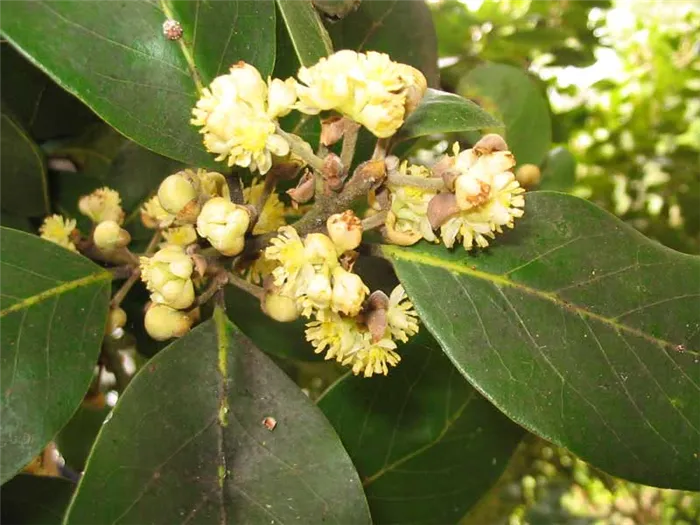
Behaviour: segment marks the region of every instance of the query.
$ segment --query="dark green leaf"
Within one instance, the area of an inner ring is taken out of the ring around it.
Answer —
[[[545,190],[564,191],[568,191],[572,188],[576,181],[576,160],[572,153],[564,147],[559,146],[549,152],[545,161],[542,171],[542,177],[539,189]]]
[[[548,440],[565,447],[592,464],[616,476],[651,485],[700,490],[700,405],[697,401],[700,391],[700,258],[682,254],[656,244],[588,201],[557,193],[537,192],[527,195],[525,217],[516,224],[515,230],[496,238],[488,251],[469,253],[460,248],[450,252],[442,246],[384,247],[424,322],[456,366],[469,381],[509,417]]]
[[[32,233],[34,230],[31,223],[28,218],[14,215],[0,210],[0,225],[5,227]]]
[[[332,42],[318,14],[314,8],[310,0],[276,0],[300,63],[304,66],[312,66],[321,58],[327,56],[333,52]]]
[[[374,523],[456,523],[489,489],[504,470],[508,460],[523,435],[522,428],[512,423],[469,385],[440,350],[439,346],[429,334],[419,334],[414,340],[400,347],[402,361],[386,378],[366,379],[349,375],[335,383],[318,403],[338,432],[363,481]]]
[[[460,132],[502,126],[502,123],[490,115],[475,103],[460,96],[429,88],[420,104],[405,122],[399,131],[399,138],[404,139],[413,138],[437,133]]]
[[[0,441],[2,448],[0,480],[6,481],[33,458],[71,417],[79,405],[91,381],[105,327],[111,278],[111,274],[83,257],[35,236],[1,227],[0,244],[0,265],[2,276],[0,283],[0,322],[2,403]]]
[[[4,210],[22,217],[45,215],[49,210],[48,190],[47,186],[45,161],[42,153],[34,142],[17,122],[4,112],[0,116],[1,121],[0,130],[0,170],[3,174],[0,178],[0,204]]]
[[[78,134],[89,124],[98,121],[96,115],[77,99],[61,88],[39,69],[34,66],[5,41],[0,45],[0,61],[2,65],[2,74],[0,78],[0,91],[3,103],[7,105],[19,122],[35,140],[40,141]]]
[[[369,523],[369,514],[358,476],[332,427],[301,391],[279,369],[227,320],[222,310],[215,310],[214,318],[195,328],[191,333],[164,349],[137,374],[113,411],[111,419],[103,427],[68,512],[66,523],[182,523],[271,523],[304,522]],[[272,432],[262,422],[267,416],[277,420]],[[101,497],[108,490],[111,498]]]
[[[2,486],[0,490],[0,521],[5,524],[20,525],[59,525],[62,521],[64,512],[67,507],[76,484],[62,478],[21,474]]]
[[[329,30],[336,49],[353,49],[359,51],[377,51],[389,54],[393,60],[411,65],[422,71],[431,87],[439,87],[439,71],[437,65],[437,40],[430,10],[422,0],[407,2],[396,0],[373,0],[361,2],[357,11],[351,13],[341,21],[330,26]]]
[[[67,466],[78,472],[83,471],[88,456],[98,432],[112,407],[107,406],[98,408],[84,403],[55,438],[56,445]]]
[[[275,9],[272,0],[245,2],[223,0],[212,2],[134,0],[129,2],[71,1],[4,2],[2,9],[2,30],[7,39],[62,86],[82,100],[107,122],[132,140],[163,155],[196,165],[214,165],[212,156],[204,151],[200,135],[189,122],[191,109],[197,100],[197,90],[240,59],[257,66],[265,78],[272,70],[275,53]],[[163,35],[162,24],[168,18],[178,19],[184,31],[181,41],[170,41]]]
[[[502,64],[486,64],[477,67],[468,73],[459,84],[457,91],[461,95],[475,100],[489,112],[496,111],[506,127],[505,138],[519,165],[529,163],[539,165],[542,161],[550,147],[551,139],[551,121],[548,106],[544,95],[523,70],[513,66]]]

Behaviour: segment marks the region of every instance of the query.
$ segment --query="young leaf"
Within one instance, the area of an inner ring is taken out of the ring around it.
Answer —
[[[422,71],[426,78],[429,86],[435,87],[439,86],[439,72],[437,64],[437,39],[430,10],[424,1],[401,2],[394,0],[374,0],[361,2],[357,10],[349,14],[342,20],[328,27],[336,49],[352,49],[363,52],[376,51],[387,53],[393,60],[411,65]]]
[[[35,236],[2,227],[0,237],[0,333],[1,351],[0,356],[2,389],[0,443],[2,450],[0,461],[0,480],[7,480],[32,459],[70,418],[78,407],[90,383],[104,333],[111,279],[111,274],[83,257]]]
[[[0,204],[3,210],[22,217],[27,217],[43,215],[48,213],[50,209],[46,176],[46,167],[43,154],[26,132],[16,121],[3,111],[0,115],[0,148],[3,153],[0,157],[2,177],[0,177]]]
[[[273,1],[238,2],[231,0],[208,2],[135,0],[126,3],[90,1],[80,2],[62,1],[13,2],[2,6],[2,32],[8,40],[64,88],[84,102],[102,118],[130,139],[156,152],[189,164],[214,166],[213,157],[205,152],[199,133],[189,122],[200,89],[241,59],[255,65],[265,78],[272,70],[275,54],[275,14]],[[180,40],[170,40],[163,35],[162,23],[172,17],[182,25],[183,34]]]
[[[399,139],[407,139],[438,133],[459,132],[502,126],[502,123],[490,115],[473,102],[457,95],[452,94],[433,89],[428,89],[419,106],[409,116],[399,131]]]
[[[339,434],[361,476],[374,523],[456,523],[489,489],[503,471],[509,458],[523,435],[522,428],[514,424],[474,390],[469,385],[440,350],[439,346],[429,334],[419,334],[415,339],[400,348],[402,362],[387,377],[369,380],[348,375],[336,382],[317,402]]]
[[[384,247],[423,320],[458,369],[482,393],[513,420],[611,474],[645,484],[691,490],[700,489],[698,445],[700,441],[700,341],[700,259],[670,250],[653,242],[589,202],[559,193],[537,192],[527,195],[525,216],[510,233],[497,237],[488,251],[467,253],[460,246],[451,251],[442,246]]]
[[[301,521],[348,523],[370,523],[369,514],[359,479],[333,428],[296,385],[226,319],[224,312],[216,308],[214,317],[159,353],[134,378],[101,431],[66,517],[66,523],[180,523],[187,520],[202,523],[282,523]],[[265,418],[274,418],[276,425],[264,425]],[[108,489],[112,497],[104,499],[99,496]]]
[[[463,96],[477,100],[487,111],[496,110],[506,127],[504,136],[519,165],[528,163],[540,165],[551,145],[551,120],[545,96],[525,71],[510,65],[492,63],[479,66],[468,73],[460,82],[457,92]]]
[[[75,483],[62,478],[21,474],[2,486],[0,493],[0,521],[7,524],[38,525],[60,525],[65,511],[75,487]]]
[[[333,53],[333,48],[331,40],[317,12],[314,8],[310,0],[278,0],[276,1],[301,65],[309,67],[317,63],[319,59]]]

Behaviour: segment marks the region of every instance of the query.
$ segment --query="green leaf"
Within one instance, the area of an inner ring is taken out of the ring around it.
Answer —
[[[111,274],[85,258],[43,239],[3,227],[0,231],[0,339],[2,351],[0,355],[2,392],[0,442],[2,453],[0,460],[0,480],[7,480],[32,459],[71,417],[78,407],[91,381],[105,327],[111,280]]]
[[[614,475],[645,484],[691,490],[700,490],[698,444],[700,440],[700,323],[700,258],[672,251],[648,239],[592,203],[570,196],[547,191],[527,194],[524,218],[517,222],[514,230],[496,238],[488,251],[468,253],[461,248],[450,251],[441,246],[383,247],[425,323],[462,374],[504,413],[533,432],[572,451],[586,461]]]
[[[5,227],[23,231],[30,233],[33,233],[34,229],[31,223],[28,218],[14,215],[0,210],[0,225]]]
[[[317,402],[339,434],[362,479],[374,523],[456,523],[489,489],[504,470],[509,459],[523,435],[523,430],[504,416],[470,386],[440,350],[439,346],[429,334],[420,334],[400,348],[402,361],[385,378],[369,379],[348,375],[334,384]]]
[[[539,165],[550,148],[551,138],[551,120],[547,103],[544,95],[524,70],[510,65],[492,63],[479,66],[470,71],[458,85],[457,92],[461,95],[475,100],[489,112],[495,113],[506,125],[505,138],[519,165],[529,163]]]
[[[574,185],[576,181],[576,160],[572,153],[566,148],[559,146],[550,151],[547,156],[542,171],[542,179],[538,189],[566,192],[570,190]]]
[[[48,213],[50,209],[46,176],[46,167],[44,157],[38,147],[25,131],[16,121],[3,111],[0,117],[0,152],[0,170],[3,174],[0,178],[0,204],[3,210],[22,217],[38,216]]]
[[[423,1],[401,2],[397,0],[374,0],[361,2],[358,9],[339,22],[331,25],[329,30],[336,49],[353,49],[357,51],[377,51],[387,53],[395,61],[408,64],[422,71],[431,87],[439,87],[439,72],[437,64],[437,39],[430,10]]]
[[[224,311],[215,309],[214,317],[159,353],[134,378],[101,431],[66,517],[66,523],[180,523],[187,520],[203,523],[279,523],[313,521],[335,523],[370,523],[369,515],[359,479],[333,428],[296,385],[226,319]],[[276,419],[276,426],[271,432],[262,422],[267,416]],[[109,489],[111,498],[101,497]]]
[[[272,70],[275,54],[275,9],[272,0],[241,2],[226,0],[211,2],[134,0],[126,3],[91,1],[79,2],[61,1],[14,2],[2,4],[2,30],[6,38],[61,86],[84,102],[103,119],[133,141],[161,154],[190,164],[214,166],[213,156],[205,152],[199,133],[190,123],[191,111],[198,97],[198,90],[241,59],[255,65],[265,78]],[[163,34],[162,23],[169,18],[177,19],[184,29],[180,41],[169,41]]]
[[[332,42],[317,12],[314,8],[310,0],[277,0],[277,4],[288,31],[295,50],[301,64],[308,67],[318,62],[320,58],[330,55],[333,51]]]
[[[428,89],[419,106],[409,116],[399,131],[399,139],[406,139],[439,133],[460,132],[502,126],[502,123],[490,115],[473,102],[457,95],[452,94],[433,89]]]
[[[100,408],[83,403],[78,410],[55,438],[56,445],[67,466],[78,472],[84,471],[86,461],[95,439],[105,419],[111,411],[111,407],[107,406]]]
[[[21,474],[2,486],[0,493],[0,519],[3,523],[21,525],[60,525],[64,512],[67,507],[76,484],[62,478]]]

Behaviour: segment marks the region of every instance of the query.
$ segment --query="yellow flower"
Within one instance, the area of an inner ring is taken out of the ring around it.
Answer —
[[[417,314],[410,299],[408,298],[402,285],[397,285],[391,293],[389,299],[389,305],[387,309],[387,316],[388,328],[392,337],[403,342],[407,342],[408,338],[416,334],[419,330]]]
[[[493,239],[496,233],[502,233],[504,227],[513,228],[515,219],[523,216],[524,198],[522,194],[526,191],[519,185],[510,169],[516,164],[510,151],[497,151],[479,154],[470,149],[460,153],[455,144],[455,169],[460,173],[455,182],[455,194],[458,206],[462,211],[445,222],[440,229],[441,236],[446,246],[451,248],[460,237],[465,249],[470,250],[475,244],[481,248],[489,246],[489,239]]]
[[[270,245],[265,250],[264,255],[267,261],[275,261],[279,265],[273,270],[274,284],[280,287],[285,287],[288,283],[293,284],[297,279],[302,268],[306,263],[306,259],[304,253],[304,245],[295,229],[290,226],[284,226],[278,229],[278,235],[270,241]]]
[[[434,233],[427,215],[428,204],[437,193],[437,191],[411,186],[395,185],[388,185],[391,192],[391,212],[393,216],[387,223],[387,227],[404,237],[415,239],[415,243],[422,238],[438,244],[439,240]],[[416,165],[409,165],[404,161],[399,168],[401,174],[415,177],[430,178],[432,174],[428,168]]]
[[[107,187],[103,187],[94,191],[90,194],[81,197],[78,204],[80,212],[90,218],[94,223],[98,223],[109,220],[113,221],[121,225],[124,219],[124,212],[121,207],[121,198],[118,192]]]
[[[360,312],[363,303],[370,291],[359,276],[344,269],[339,266],[332,270],[332,286],[331,307],[334,312],[338,313],[342,313],[349,316],[356,316]]]
[[[302,67],[297,74],[302,83],[297,86],[299,101],[297,108],[304,113],[317,114],[321,111],[333,109],[363,125],[378,137],[388,137],[394,134],[403,123],[407,107],[412,110],[424,93],[427,86],[424,76],[420,72],[409,66],[391,61],[388,55],[371,51],[366,53],[359,53],[349,50],[342,50],[326,58],[322,58],[317,64],[309,68]]]
[[[272,155],[283,156],[289,152],[289,145],[286,140],[276,133],[276,119],[283,111],[284,88],[275,84],[273,104],[268,107],[268,87],[255,67],[242,62],[231,67],[229,74],[216,77],[209,87],[204,89],[202,96],[193,110],[192,124],[202,127],[200,133],[204,134],[204,144],[208,151],[217,154],[216,161],[227,160],[228,166],[236,165],[265,174],[272,166]]]
[[[190,224],[177,227],[172,227],[163,231],[163,236],[167,243],[184,247],[196,242],[197,236],[194,226]]]
[[[167,245],[151,257],[140,257],[141,278],[146,284],[147,288],[151,292],[151,299],[154,303],[167,305],[176,309],[185,309],[192,305],[195,299],[194,288],[191,278],[194,268],[191,258],[187,255],[182,247],[174,245]]]
[[[348,365],[352,366],[352,372],[356,375],[363,373],[364,377],[370,377],[374,374],[380,374],[387,375],[389,366],[396,366],[401,359],[399,354],[395,351],[396,345],[390,338],[386,337],[375,343],[371,342],[368,333],[365,338],[365,344],[356,352],[349,355],[342,361],[342,365]]]
[[[71,240],[71,235],[76,227],[76,221],[72,219],[66,219],[59,215],[54,215],[46,217],[39,230],[41,238],[52,242],[72,251],[77,252],[75,244]]]
[[[168,226],[174,222],[176,216],[167,212],[162,206],[158,197],[155,196],[145,202],[141,209],[141,219],[143,224],[148,228],[163,228]]]
[[[269,196],[252,231],[253,235],[258,235],[275,231],[286,224],[284,213],[285,210],[284,205],[280,200],[278,194],[273,191]],[[264,187],[264,183],[257,180],[253,179],[251,186],[243,189],[244,200],[247,204],[256,205],[262,195]]]

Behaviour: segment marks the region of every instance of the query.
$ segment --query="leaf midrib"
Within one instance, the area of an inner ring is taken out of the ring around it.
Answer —
[[[523,284],[512,281],[500,275],[485,272],[418,252],[405,250],[394,246],[382,245],[381,249],[387,255],[393,258],[416,263],[466,275],[504,287],[514,288],[532,296],[549,301],[561,308],[597,321],[611,327],[616,330],[637,336],[660,346],[668,348],[674,348],[678,345],[667,340],[655,337],[643,331],[593,312],[571,302],[564,301],[554,293],[542,291]],[[700,352],[686,349],[685,352],[695,355],[700,355]]]

